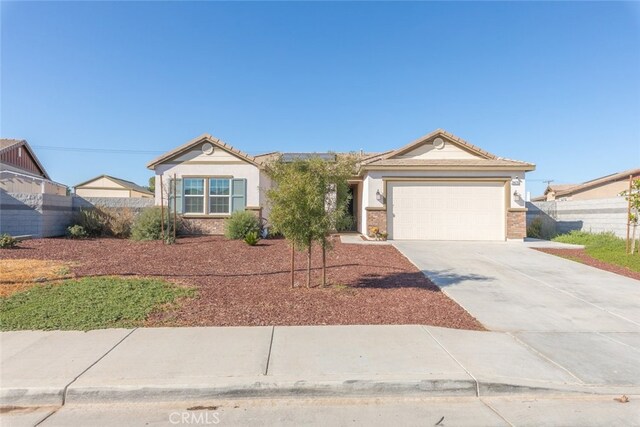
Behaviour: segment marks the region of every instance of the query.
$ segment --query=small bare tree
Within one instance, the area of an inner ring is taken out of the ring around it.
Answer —
[[[631,238],[627,240],[627,246],[629,254],[634,254],[636,249],[636,232],[640,216],[640,178],[631,181],[630,190],[626,190],[620,193],[629,203],[628,214],[628,224],[631,228]]]

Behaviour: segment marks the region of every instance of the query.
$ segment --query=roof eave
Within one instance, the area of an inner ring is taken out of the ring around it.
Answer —
[[[151,170],[154,170],[156,166],[169,160],[183,153],[198,143],[206,141],[211,143],[250,164],[262,169],[262,165],[256,161],[256,159],[233,147],[207,133],[205,133],[160,156],[148,163],[146,167]]]
[[[407,170],[430,171],[432,170],[437,171],[445,171],[449,170],[462,171],[468,170],[479,171],[526,171],[526,172],[535,170],[535,165],[507,166],[431,166],[396,166],[374,165],[363,165],[360,171],[377,170]]]

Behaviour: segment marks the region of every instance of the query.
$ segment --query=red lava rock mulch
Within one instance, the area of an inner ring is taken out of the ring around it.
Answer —
[[[122,276],[154,276],[197,288],[198,296],[183,303],[178,308],[156,313],[148,320],[148,326],[219,326],[361,324],[423,324],[462,329],[483,330],[482,325],[468,313],[443,293],[393,247],[388,245],[348,245],[336,240],[334,250],[327,253],[327,281],[331,286],[324,288],[318,286],[321,275],[320,251],[314,248],[313,254],[312,289],[303,287],[306,282],[306,253],[296,253],[296,289],[290,289],[290,247],[285,240],[262,240],[258,246],[251,247],[241,241],[228,241],[220,236],[179,238],[175,245],[163,245],[161,241],[146,242],[112,239],[77,240],[61,239],[36,239],[22,242],[19,249],[0,251],[0,259],[18,258],[63,260],[74,262],[73,273],[79,276],[113,275]]]
[[[640,272],[636,272],[627,268],[602,261],[589,256],[583,249],[563,249],[541,248],[537,248],[539,251],[565,258],[575,261],[580,262],[593,267],[611,272],[638,280],[640,280]]]

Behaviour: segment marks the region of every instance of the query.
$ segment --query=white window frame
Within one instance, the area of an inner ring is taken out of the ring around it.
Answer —
[[[185,215],[200,215],[205,214],[207,207],[207,184],[208,180],[203,177],[186,177],[182,179],[183,212],[184,210]],[[187,188],[186,181],[189,180],[199,180],[203,181],[203,195],[189,195],[185,193]],[[202,198],[203,202],[203,210],[199,212],[187,212],[187,198]]]
[[[233,178],[227,177],[214,177],[208,177],[207,182],[207,204],[206,208],[209,215],[230,215],[232,207],[231,205],[232,185]],[[219,195],[211,194],[211,180],[223,180],[227,181],[228,195]],[[211,212],[211,198],[226,198],[228,207],[226,212]]]

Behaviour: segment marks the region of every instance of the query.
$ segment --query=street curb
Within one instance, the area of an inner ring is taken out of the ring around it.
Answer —
[[[222,380],[214,384],[204,384],[192,386],[180,385],[161,385],[109,386],[105,387],[83,386],[69,387],[65,396],[63,388],[40,388],[0,389],[0,406],[29,406],[60,405],[78,403],[88,404],[95,403],[124,402],[135,403],[190,400],[199,400],[219,398],[273,398],[296,397],[341,397],[424,396],[433,397],[472,396],[489,397],[522,395],[537,396],[600,395],[640,395],[640,386],[590,386],[571,384],[541,384],[537,382],[532,384],[483,381],[477,382],[471,379],[375,380],[343,380],[315,381],[267,380],[264,376],[251,379],[244,377],[244,381]]]

